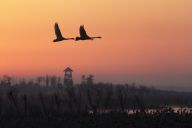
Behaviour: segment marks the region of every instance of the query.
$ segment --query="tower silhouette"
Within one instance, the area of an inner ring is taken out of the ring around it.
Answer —
[[[64,71],[65,75],[64,73],[64,85],[67,86],[73,86],[73,82],[72,75],[73,70],[71,68],[67,67]]]

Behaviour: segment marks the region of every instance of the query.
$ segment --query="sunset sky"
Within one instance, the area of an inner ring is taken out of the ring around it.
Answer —
[[[78,82],[82,74],[91,74],[95,75],[95,80],[98,81],[120,83],[130,83],[135,82],[139,84],[145,84],[160,87],[191,87],[192,91],[192,4],[192,0],[43,0],[1,0],[0,11],[0,78],[5,74],[19,78],[29,78],[48,74],[62,76],[64,67],[70,66],[74,71],[75,80]],[[54,25],[55,21],[59,23],[62,32],[65,37],[75,37],[79,35],[79,26],[83,24],[87,30],[89,35],[104,37],[93,41],[64,41],[60,43],[54,43],[51,41],[55,38],[54,31]]]

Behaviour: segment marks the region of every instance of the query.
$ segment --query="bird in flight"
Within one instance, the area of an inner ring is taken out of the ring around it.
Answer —
[[[55,23],[55,29],[54,27],[55,31],[56,39],[53,40],[53,42],[59,42],[65,40],[74,40],[74,38],[67,38],[63,37],[59,27],[58,23]]]
[[[103,38],[101,37],[92,37],[88,36],[85,30],[83,25],[81,25],[79,30],[80,34],[80,37],[76,37],[75,41],[76,39],[76,41],[83,40],[94,40],[96,38]]]

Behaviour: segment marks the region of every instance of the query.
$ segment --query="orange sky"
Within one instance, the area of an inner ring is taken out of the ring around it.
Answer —
[[[192,0],[134,0],[107,0],[103,1],[95,0],[48,0],[44,1],[34,0],[7,0],[1,1],[0,10],[0,76],[7,74],[17,77],[28,77],[49,74],[62,75],[62,70],[67,66],[71,66],[75,71],[75,76],[77,80],[80,78],[81,74],[93,73],[98,81],[113,82],[123,83],[128,82],[144,83],[154,85],[192,85],[192,35],[191,37],[192,29]],[[95,36],[103,36],[101,40],[75,42],[73,41],[66,41],[57,44],[51,42],[55,38],[53,29],[55,21],[59,22],[60,27],[65,37],[74,37],[78,35],[79,25],[84,24],[89,34]]]

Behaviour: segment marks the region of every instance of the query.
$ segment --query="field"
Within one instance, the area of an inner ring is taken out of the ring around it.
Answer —
[[[67,86],[54,82],[45,85],[40,82],[27,82],[23,81],[17,84],[12,84],[7,81],[1,81],[0,88],[0,128],[10,128],[14,127],[25,128],[65,128],[63,127],[72,128],[104,128],[108,127],[115,128],[154,128],[191,128],[192,126],[192,104],[192,93],[183,92],[165,91],[147,87],[145,86],[138,86],[133,84],[129,85],[128,84],[122,85],[116,85],[104,83],[93,84],[92,82],[75,85]],[[177,109],[174,109],[176,105]]]

